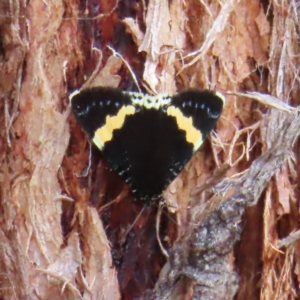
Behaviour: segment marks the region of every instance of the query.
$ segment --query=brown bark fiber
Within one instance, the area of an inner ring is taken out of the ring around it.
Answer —
[[[299,31],[299,3],[292,1],[227,0],[223,1],[114,0],[81,1],[71,0],[46,1],[35,0],[23,1],[1,0],[0,5],[0,253],[0,299],[263,299],[299,299],[300,265],[299,218],[299,146],[300,120],[298,116],[300,54]],[[216,130],[194,156],[181,174],[163,193],[167,206],[158,220],[157,204],[145,210],[137,219],[143,205],[135,203],[120,179],[110,172],[107,164],[88,141],[70,113],[68,95],[83,84],[119,87],[130,90],[139,88],[150,93],[173,92],[191,87],[216,90],[226,95],[226,104]],[[165,257],[158,244],[156,225],[159,220],[159,238],[169,257]]]

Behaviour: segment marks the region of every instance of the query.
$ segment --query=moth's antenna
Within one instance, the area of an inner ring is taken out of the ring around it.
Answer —
[[[128,234],[134,226],[142,214],[146,208],[147,207],[146,204],[145,204],[137,216],[134,221],[130,226],[125,235],[125,239],[126,238]]]

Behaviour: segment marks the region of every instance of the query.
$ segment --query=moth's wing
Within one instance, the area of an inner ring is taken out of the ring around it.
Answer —
[[[214,127],[222,111],[224,99],[213,92],[194,90],[185,91],[173,96],[150,96],[133,93],[125,93],[118,89],[98,87],[81,91],[71,96],[72,109],[79,123],[102,152],[113,168],[132,188],[133,193],[144,201],[150,203],[159,197],[166,186],[174,179],[191,157],[193,152],[198,149],[207,135]],[[159,102],[164,104],[159,107]]]
[[[119,127],[121,127],[125,119],[127,113],[129,114],[136,109],[131,105],[132,103],[130,97],[117,88],[96,87],[89,89],[85,89],[77,93],[73,93],[71,96],[71,102],[72,110],[78,122],[100,150],[102,150],[105,143],[111,139],[113,131]]]
[[[221,114],[225,99],[221,94],[208,91],[192,90],[194,89],[181,92],[173,96],[171,105],[166,112],[176,118],[178,127],[181,129],[186,131],[186,140],[193,145],[193,151],[195,152],[201,145],[209,133],[215,126]]]

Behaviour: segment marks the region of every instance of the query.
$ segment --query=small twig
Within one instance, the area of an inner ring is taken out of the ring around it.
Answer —
[[[297,108],[291,106],[277,98],[268,94],[265,94],[257,92],[249,92],[245,93],[235,92],[227,92],[227,94],[232,95],[240,96],[243,97],[256,100],[263,104],[277,109],[291,114],[294,113]]]
[[[134,82],[137,87],[139,92],[141,92],[141,89],[140,88],[136,77],[128,62],[124,59],[122,55],[117,52],[112,47],[108,46],[107,46],[109,50],[111,50],[114,56],[116,56],[120,58],[126,66],[130,73]]]
[[[294,243],[300,239],[300,228],[299,230],[292,232],[286,237],[278,241],[277,246],[279,249],[285,247],[287,247]]]

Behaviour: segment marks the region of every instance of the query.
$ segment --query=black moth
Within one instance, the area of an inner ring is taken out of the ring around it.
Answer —
[[[78,122],[90,138],[103,154],[112,167],[130,187],[134,196],[148,204],[160,199],[162,192],[177,176],[194,153],[201,145],[208,134],[215,126],[220,116],[225,100],[220,94],[209,91],[203,91],[195,89],[190,89],[173,95],[167,94],[161,94],[154,96],[133,92],[125,92],[116,88],[96,87],[74,92],[71,97],[72,110]]]

